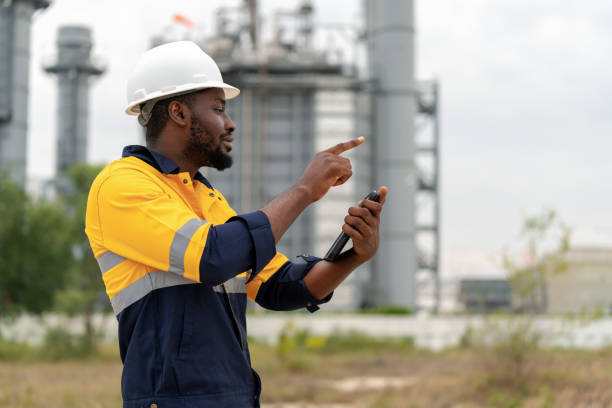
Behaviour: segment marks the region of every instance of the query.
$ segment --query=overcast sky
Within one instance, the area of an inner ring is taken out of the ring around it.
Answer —
[[[480,0],[424,0],[416,2],[416,65],[419,78],[437,77],[441,82],[443,262],[443,277],[501,275],[494,259],[505,245],[515,241],[523,215],[553,207],[574,230],[574,244],[580,245],[612,246],[612,195],[606,181],[612,172],[612,163],[608,157],[612,150],[610,102],[612,90],[612,2],[603,0],[576,1]],[[57,26],[68,23],[86,24],[92,28],[95,42],[94,53],[104,58],[109,71],[92,85],[90,97],[90,135],[89,158],[90,162],[107,162],[119,157],[122,146],[139,142],[135,118],[124,115],[126,77],[138,57],[148,46],[150,37],[169,24],[174,13],[180,13],[197,22],[201,31],[209,32],[213,24],[213,10],[226,1],[127,1],[111,0],[92,2],[73,0],[55,0],[49,9],[36,15],[33,21],[30,96],[30,122],[28,146],[28,173],[34,180],[50,176],[54,170],[56,90],[55,79],[42,73],[41,66],[45,57],[54,53]],[[361,15],[361,2],[357,0],[314,1],[317,21],[358,23]],[[278,6],[289,8],[298,1],[261,0],[264,16]]]

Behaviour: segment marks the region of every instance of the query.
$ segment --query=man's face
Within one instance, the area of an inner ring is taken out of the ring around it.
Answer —
[[[183,150],[184,156],[199,167],[206,166],[222,170],[231,167],[233,160],[229,154],[232,149],[232,143],[234,139],[232,133],[235,129],[235,125],[226,111],[225,95],[223,90],[218,88],[211,88],[196,94],[191,111],[191,117],[190,136]]]

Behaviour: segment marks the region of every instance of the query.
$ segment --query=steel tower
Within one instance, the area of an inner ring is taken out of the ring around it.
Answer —
[[[47,0],[4,0],[0,5],[0,167],[8,168],[13,180],[23,186],[25,185],[27,158],[27,131],[28,109],[30,46],[30,30],[32,16],[36,10],[47,8],[51,2]]]
[[[366,0],[365,5],[367,46],[372,98],[373,132],[372,170],[374,186],[388,185],[389,195],[381,222],[381,238],[378,253],[373,259],[373,270],[370,296],[373,304],[380,305],[384,304],[412,308],[416,307],[416,276],[417,264],[415,202],[418,187],[415,157],[415,121],[418,91],[414,79],[414,13],[412,0]]]
[[[59,27],[57,42],[58,51],[56,60],[44,67],[46,72],[56,74],[58,78],[57,133],[57,153],[56,168],[58,173],[68,169],[73,163],[86,161],[87,150],[88,120],[88,101],[90,78],[101,76],[105,71],[105,67],[91,59],[92,39],[90,28],[70,25]]]

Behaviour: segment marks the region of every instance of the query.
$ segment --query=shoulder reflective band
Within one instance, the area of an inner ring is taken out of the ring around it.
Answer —
[[[199,228],[207,223],[207,221],[203,221],[197,218],[193,218],[188,221],[180,228],[176,232],[170,247],[169,258],[169,272],[173,272],[180,275],[184,275],[184,257],[192,237]]]

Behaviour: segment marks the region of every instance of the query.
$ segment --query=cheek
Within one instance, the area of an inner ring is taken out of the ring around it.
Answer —
[[[212,135],[217,136],[224,132],[224,123],[223,119],[219,116],[212,116],[201,122],[203,128],[208,134]]]

